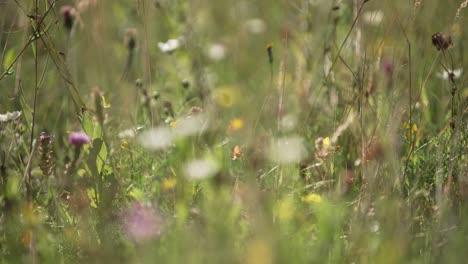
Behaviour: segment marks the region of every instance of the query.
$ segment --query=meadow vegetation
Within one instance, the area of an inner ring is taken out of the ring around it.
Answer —
[[[468,92],[466,79],[468,26],[468,1],[392,0],[239,0],[235,1],[215,0],[0,0],[0,263],[398,263],[466,263],[468,236]]]

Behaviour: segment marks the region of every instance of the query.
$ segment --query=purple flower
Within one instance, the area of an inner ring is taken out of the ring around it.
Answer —
[[[136,242],[142,242],[150,240],[158,237],[161,235],[163,219],[162,218],[157,211],[153,208],[149,206],[145,206],[138,202],[129,207],[123,215],[123,227],[126,234],[129,238]]]
[[[89,136],[85,133],[81,131],[77,131],[79,132],[74,132],[70,134],[68,138],[68,142],[73,145],[74,145],[79,148],[80,147],[85,144],[87,144],[91,142],[91,140]]]
[[[394,70],[394,63],[391,61],[387,59],[388,60],[384,60],[384,61],[381,65],[381,67],[385,75],[389,78],[391,78],[393,76]]]

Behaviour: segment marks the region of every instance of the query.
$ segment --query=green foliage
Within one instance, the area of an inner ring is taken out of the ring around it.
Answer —
[[[0,93],[0,262],[91,263],[419,263],[463,263],[468,229],[468,169],[467,154],[468,144],[466,67],[468,59],[464,52],[468,31],[462,1],[347,1],[331,0],[252,1],[108,0],[44,1],[0,1]],[[443,35],[448,48],[433,39]],[[70,137],[77,130],[86,135]]]

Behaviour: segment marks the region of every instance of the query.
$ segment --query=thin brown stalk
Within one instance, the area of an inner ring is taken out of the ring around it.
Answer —
[[[38,84],[39,79],[38,78],[38,47],[37,43],[38,39],[37,37],[39,33],[40,29],[39,15],[38,10],[39,9],[38,4],[38,0],[35,0],[34,12],[35,16],[34,19],[35,23],[34,34],[35,39],[34,42],[35,51],[34,56],[34,96],[32,116],[32,123],[30,137],[30,149],[31,154],[33,152],[35,123],[36,123],[37,99],[39,87]],[[26,179],[26,183],[27,195],[28,199],[32,199],[32,193],[30,187],[30,183],[31,167],[27,166],[26,174],[27,172],[28,176]],[[30,163],[32,156],[32,154],[28,162]]]
[[[368,0],[364,0],[360,6],[358,10],[351,26],[347,33],[347,34],[345,38],[341,44],[338,50],[337,54],[334,59],[327,75],[325,76],[327,81],[329,78],[330,74],[336,65],[336,64],[339,59],[341,53],[348,39],[355,28],[356,25],[364,7]]]
[[[19,96],[19,92],[21,79],[22,59],[22,55],[20,55],[18,60],[15,75],[15,80],[14,97],[15,97]],[[27,45],[26,44],[27,32],[25,29],[22,38],[22,45],[25,46],[29,46]]]
[[[289,39],[287,33],[286,38],[284,43],[285,53],[283,60],[283,71],[281,83],[281,88],[278,104],[277,128],[279,134],[281,131],[281,118],[284,112],[284,97],[285,93],[286,77],[286,68],[288,56],[288,43]]]
[[[361,28],[361,24],[359,20],[356,20],[355,29],[355,35],[354,44],[356,60],[356,64],[359,65],[360,60],[361,56],[361,35],[362,37]],[[359,7],[360,6],[359,3],[361,0],[353,0],[354,8],[353,7],[353,12],[355,17],[358,17]]]
[[[408,37],[404,28],[402,26],[402,30],[408,47],[408,62],[409,68],[408,72],[409,78],[408,92],[409,96],[409,118],[408,122],[409,126],[409,131],[410,149],[406,159],[405,166],[403,174],[403,183],[406,176],[409,163],[410,160],[414,150],[415,144],[415,140],[413,140],[413,132],[412,125],[413,127],[412,116],[412,58],[411,43]]]
[[[143,45],[145,52],[146,53],[144,57],[145,61],[145,72],[146,78],[145,78],[148,82],[149,86],[151,86],[152,82],[152,75],[150,55],[148,44],[148,31],[147,26],[148,16],[146,11],[145,0],[141,0],[141,5],[143,16],[143,20],[142,18],[143,24],[144,41]]]
[[[26,183],[26,187],[29,188],[27,185],[29,184],[29,181],[31,166],[34,155],[36,143],[36,140],[33,141],[33,142],[31,151],[29,155],[28,161],[25,168],[25,173],[24,171],[23,177],[18,187],[19,190],[23,184]]]

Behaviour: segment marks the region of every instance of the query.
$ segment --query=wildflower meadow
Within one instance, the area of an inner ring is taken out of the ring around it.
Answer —
[[[0,0],[0,263],[361,263],[467,263],[468,227],[468,51],[468,0],[399,0]]]

